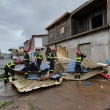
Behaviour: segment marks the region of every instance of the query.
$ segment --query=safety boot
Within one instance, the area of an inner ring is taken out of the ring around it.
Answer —
[[[77,79],[77,75],[78,77],[77,73],[75,73],[74,78]]]
[[[17,80],[17,79],[13,77],[12,80],[13,81]]]
[[[80,79],[81,74],[79,72],[78,75],[78,79]]]
[[[29,77],[28,73],[24,73],[26,74],[24,75],[25,79],[29,78]]]
[[[4,78],[4,84],[7,84],[8,83],[8,79],[6,78]]]

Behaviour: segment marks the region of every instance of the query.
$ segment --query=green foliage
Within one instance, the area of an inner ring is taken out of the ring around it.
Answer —
[[[11,104],[15,102],[12,100],[11,101],[3,102],[0,103],[0,108],[6,106],[10,105]]]

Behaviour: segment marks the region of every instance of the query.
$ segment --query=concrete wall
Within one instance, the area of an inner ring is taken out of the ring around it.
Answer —
[[[104,30],[106,31],[95,32],[97,33],[92,33],[88,35],[86,35],[82,37],[76,38],[60,43],[59,44],[68,49],[68,57],[74,59],[76,55],[76,53],[75,55],[77,48],[78,50],[78,44],[91,43],[91,57],[98,62],[103,63],[105,63],[105,60],[110,58],[110,56],[107,56],[110,54],[108,50],[109,49],[108,44],[110,39],[108,30]]]
[[[103,9],[98,9],[92,12],[85,15],[79,16],[76,17],[72,16],[71,21],[71,36],[72,36],[76,34],[82,33],[83,32],[88,31],[92,29],[92,18],[100,14],[102,14],[103,18],[102,17],[103,21],[102,26],[103,26],[107,24],[107,9],[105,8],[101,8]]]
[[[109,24],[110,26],[110,0],[107,0],[107,24]]]
[[[68,17],[66,20],[62,21],[54,27],[48,30],[48,34],[50,32],[52,32],[52,38],[48,38],[48,43],[53,43],[53,42],[61,40],[70,36],[70,20]],[[61,26],[64,25],[64,33],[62,34],[59,33],[59,30],[60,26]]]

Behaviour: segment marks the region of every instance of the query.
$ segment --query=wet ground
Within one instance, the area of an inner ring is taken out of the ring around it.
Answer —
[[[108,80],[106,80],[102,77],[98,75],[96,76],[84,81],[66,81],[64,80],[60,85],[36,90],[26,93],[19,93],[13,85],[7,84],[9,85],[4,85],[3,82],[3,80],[1,80],[0,85],[0,102],[3,102],[1,103],[0,104],[0,110],[110,110],[110,81]]]

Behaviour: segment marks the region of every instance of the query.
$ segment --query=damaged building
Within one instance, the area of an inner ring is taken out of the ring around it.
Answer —
[[[46,46],[53,47],[57,47],[58,43],[59,44],[67,49],[68,54],[68,58],[75,59],[76,54],[75,54],[78,49],[85,53],[87,56],[91,56],[92,58],[98,62],[103,63],[108,59],[110,59],[110,18],[110,1],[108,0],[90,0],[88,1],[76,9],[71,12],[72,13],[67,12],[61,16],[56,20],[48,26],[45,28],[48,32],[48,45]]]

